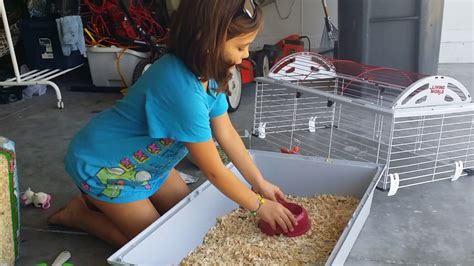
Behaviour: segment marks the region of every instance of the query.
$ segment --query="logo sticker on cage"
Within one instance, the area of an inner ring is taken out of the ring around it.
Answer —
[[[440,95],[444,94],[446,87],[447,86],[441,85],[433,85],[430,89],[431,93],[434,94]]]

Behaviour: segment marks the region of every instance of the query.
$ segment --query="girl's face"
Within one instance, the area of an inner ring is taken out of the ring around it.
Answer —
[[[254,32],[240,35],[226,41],[224,45],[224,53],[225,61],[229,63],[232,67],[242,63],[242,59],[249,57],[249,48],[250,44],[254,41],[257,35],[258,31]]]

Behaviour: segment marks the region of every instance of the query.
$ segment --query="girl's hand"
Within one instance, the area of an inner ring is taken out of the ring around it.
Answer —
[[[259,186],[254,188],[255,191],[260,194],[265,198],[269,199],[276,202],[280,201],[288,202],[285,195],[284,194],[280,189],[278,186],[274,185],[269,182],[265,180],[264,180],[258,185]]]
[[[293,214],[289,210],[279,203],[269,200],[262,204],[260,208],[257,212],[257,217],[261,218],[271,226],[273,230],[276,230],[278,224],[286,234],[289,231],[293,231],[294,225],[296,225],[296,220]]]

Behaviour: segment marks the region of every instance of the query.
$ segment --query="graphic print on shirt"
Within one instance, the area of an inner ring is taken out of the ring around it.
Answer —
[[[165,174],[181,160],[186,155],[187,151],[183,144],[169,139],[160,139],[159,141],[148,144],[145,149],[139,149],[131,154],[130,158],[125,157],[120,160],[117,167],[104,167],[99,169],[95,176],[95,187],[99,185],[100,191],[99,196],[104,196],[110,199],[119,197],[123,189],[132,189],[143,188],[147,190],[151,189],[150,180],[154,178],[153,182],[159,182],[158,180],[164,178]],[[90,187],[88,181],[81,183],[81,188],[85,191],[89,191]]]
[[[160,152],[160,148],[158,147],[156,143],[151,143],[153,144],[148,145],[147,149],[146,149],[150,154],[155,155],[159,153]]]
[[[130,187],[135,187],[142,186],[146,189],[150,189],[150,186],[148,182],[151,178],[151,174],[146,171],[126,171],[121,168],[102,168],[96,175],[102,185],[103,184],[105,187],[100,194],[112,199],[119,196],[121,191],[124,187],[126,185]]]
[[[138,163],[142,163],[146,162],[149,158],[142,150],[137,150],[137,151],[133,153],[133,159],[135,159]]]

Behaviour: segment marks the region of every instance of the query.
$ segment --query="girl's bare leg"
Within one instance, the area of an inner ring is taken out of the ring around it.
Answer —
[[[109,220],[126,238],[129,241],[160,217],[158,212],[152,203],[149,198],[128,203],[118,204],[110,203],[98,200],[86,195],[88,200],[104,214]],[[98,228],[91,224],[89,229],[94,229],[88,232],[98,235],[98,233],[102,235],[103,228]],[[89,223],[93,224],[96,222],[92,220]]]
[[[190,190],[177,171],[173,168],[170,172],[169,175],[158,191],[153,194],[150,198],[151,201],[160,214],[163,214],[175,205],[190,193]]]
[[[191,192],[176,170],[173,168],[168,177],[159,190],[148,199],[122,204],[116,204],[100,201],[86,195],[78,196],[72,199],[65,207],[54,213],[48,219],[48,223],[54,224],[58,224],[82,230],[103,240],[117,247],[121,247],[156,220],[160,217],[160,213],[166,212],[183,198]]]
[[[82,195],[78,195],[71,200],[66,206],[60,209],[48,217],[48,223],[53,224],[58,224],[77,229],[79,229],[97,237],[117,247],[121,247],[128,242],[128,238],[101,212],[90,209],[87,205]]]

